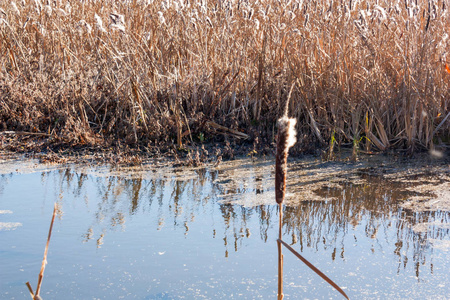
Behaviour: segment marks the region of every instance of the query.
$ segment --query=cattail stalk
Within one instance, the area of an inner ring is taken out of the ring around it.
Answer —
[[[287,160],[289,148],[295,144],[296,140],[296,133],[295,131],[296,119],[288,118],[288,108],[289,102],[294,85],[294,83],[291,87],[286,104],[284,115],[278,121],[278,130],[275,175],[275,195],[279,208],[279,237],[277,242],[278,254],[278,300],[282,300],[284,296],[283,293],[283,263],[282,246],[280,241],[282,238],[282,225],[283,211],[282,204],[285,198],[287,167]]]
[[[279,238],[277,239],[278,255],[278,294],[277,299],[280,300],[284,299],[283,290],[283,264],[282,245],[283,245],[328,283],[341,293],[346,299],[349,299],[343,290],[317,268],[305,259],[291,247],[282,240],[282,231],[283,209],[282,204],[285,198],[287,169],[287,160],[289,148],[295,144],[296,140],[296,130],[295,132],[296,119],[292,119],[288,118],[288,108],[289,102],[294,85],[294,83],[291,87],[287,100],[284,115],[278,121],[278,130],[275,175],[275,191],[276,201],[279,207]]]
[[[277,240],[278,256],[278,294],[277,298],[278,300],[282,300],[284,298],[283,289],[283,263],[282,246],[280,240],[280,239]],[[280,204],[279,204],[280,206],[282,205]]]

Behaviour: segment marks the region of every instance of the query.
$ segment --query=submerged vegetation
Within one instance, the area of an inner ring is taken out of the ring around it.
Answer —
[[[334,148],[347,145],[357,151],[369,151],[433,149],[435,143],[448,143],[450,128],[450,62],[448,58],[450,18],[448,3],[444,0],[318,1],[297,0],[233,1],[180,0],[80,1],[0,0],[0,147],[10,147],[6,135],[41,141],[35,145],[86,146],[107,147],[121,145],[152,150],[174,145],[179,149],[204,143],[245,141],[256,151],[274,142],[276,121],[282,113],[289,91],[293,86],[289,111],[298,121],[296,127],[298,134],[297,150],[311,150],[320,145]]]

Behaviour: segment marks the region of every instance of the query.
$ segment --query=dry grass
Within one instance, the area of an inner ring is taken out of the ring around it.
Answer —
[[[413,150],[433,147],[439,138],[448,140],[450,127],[450,72],[448,59],[450,18],[448,4],[445,0],[391,1],[272,1],[170,1],[52,1],[49,6],[39,0],[0,1],[0,129],[51,134],[53,143],[104,145],[121,143],[135,145],[185,144],[213,140],[206,121],[212,121],[234,130],[243,130],[261,145],[274,141],[274,125],[281,114],[290,87],[295,83],[290,102],[290,112],[298,121],[297,128],[300,147],[306,148],[330,144],[331,137],[341,146],[346,144],[366,150],[396,148]]]

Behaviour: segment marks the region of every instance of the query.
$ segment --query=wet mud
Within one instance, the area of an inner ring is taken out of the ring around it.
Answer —
[[[357,161],[324,161],[311,155],[300,158],[290,158],[288,164],[287,190],[285,206],[296,206],[303,202],[318,201],[334,201],[353,188],[352,196],[357,197],[359,193],[373,193],[364,197],[379,199],[387,195],[400,204],[403,209],[414,212],[425,211],[450,211],[450,157],[436,157],[425,153],[411,158],[383,155],[363,156]],[[269,157],[251,159],[246,157],[197,167],[180,166],[167,159],[151,160],[138,165],[122,165],[79,163],[70,163],[70,167],[99,176],[117,176],[138,177],[143,179],[153,177],[159,172],[162,177],[169,178],[175,176],[187,179],[197,176],[198,172],[217,171],[219,175],[214,183],[223,192],[220,196],[222,203],[238,204],[251,207],[259,205],[274,204],[274,159]],[[0,153],[0,174],[38,172],[66,168],[68,164],[60,163],[43,163],[38,159],[32,159],[12,154]]]

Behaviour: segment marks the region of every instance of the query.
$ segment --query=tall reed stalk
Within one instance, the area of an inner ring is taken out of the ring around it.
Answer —
[[[282,253],[282,245],[283,245],[318,275],[342,294],[347,299],[349,299],[343,290],[323,273],[291,247],[282,240],[283,212],[283,203],[285,199],[286,190],[287,162],[289,148],[295,144],[296,140],[296,132],[295,127],[297,122],[295,118],[289,118],[288,115],[289,104],[295,84],[292,84],[287,99],[283,116],[278,121],[278,129],[275,170],[275,196],[279,211],[279,229],[277,242],[278,256],[278,288],[277,299],[280,300],[284,299],[283,288],[283,273],[284,257]]]
[[[57,211],[57,203],[55,203],[51,221],[47,240],[43,258],[40,272],[38,277],[38,281],[37,285],[36,292],[33,292],[33,290],[29,282],[26,283],[27,286],[29,290],[31,296],[33,300],[43,300],[40,296],[40,294],[42,282],[44,275],[44,271],[47,263],[47,259],[48,249],[52,231],[53,225]]]
[[[282,231],[283,209],[282,204],[285,198],[287,169],[287,160],[289,148],[295,144],[296,140],[296,130],[295,132],[296,119],[288,118],[288,112],[289,102],[294,85],[292,84],[288,97],[284,114],[278,121],[278,130],[275,173],[275,192],[276,202],[278,203],[279,211],[279,235],[277,243],[278,251],[278,298],[279,300],[283,299],[283,260],[282,249],[280,240],[282,240]]]

